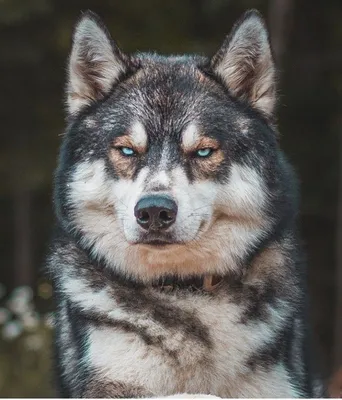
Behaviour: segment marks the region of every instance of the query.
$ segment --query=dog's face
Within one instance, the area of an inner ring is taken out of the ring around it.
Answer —
[[[123,54],[112,41],[97,17],[89,13],[85,14],[76,26],[69,67],[68,100],[70,123],[62,149],[56,184],[56,199],[57,213],[65,229],[76,234],[83,246],[111,266],[129,275],[146,279],[166,274],[182,275],[215,273],[222,274],[237,268],[272,230],[282,217],[273,212],[283,193],[281,166],[275,135],[270,122],[275,101],[274,68],[266,30],[258,13],[249,12],[238,22],[218,53],[210,60],[197,57],[161,57],[142,54],[129,57]]]

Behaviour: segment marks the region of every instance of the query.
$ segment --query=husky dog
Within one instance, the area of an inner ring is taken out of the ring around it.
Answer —
[[[293,172],[279,147],[274,118],[276,98],[276,73],[266,27],[258,11],[249,11],[237,22],[217,53],[210,59],[194,55],[167,57],[149,53],[126,55],[118,47],[98,17],[90,12],[84,13],[76,25],[68,68],[67,96],[68,122],[56,173],[54,201],[58,224],[48,262],[57,300],[56,353],[59,395],[66,397],[138,397],[171,396],[179,393],[204,394],[222,397],[311,397],[315,395],[307,314],[306,276],[296,229],[297,191]]]

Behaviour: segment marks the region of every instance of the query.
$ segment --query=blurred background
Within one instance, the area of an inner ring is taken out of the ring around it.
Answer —
[[[107,0],[0,0],[0,82],[1,87],[0,110],[0,259],[0,397],[54,397],[51,375],[51,336],[53,329],[53,310],[52,289],[41,270],[53,221],[51,200],[53,171],[64,125],[64,103],[65,66],[70,46],[72,27],[81,10],[91,9],[102,17],[120,46],[127,52],[153,50],[164,53],[200,52],[210,55],[218,48],[234,22],[247,8],[257,8],[264,14],[269,27],[275,56],[280,72],[279,122],[282,146],[295,167],[300,178],[302,195],[300,221],[304,248],[307,252],[311,300],[311,316],[321,369],[326,377],[332,376],[342,365],[342,166],[340,161],[342,149],[342,1],[280,0],[176,0],[169,1],[141,0],[111,1]]]

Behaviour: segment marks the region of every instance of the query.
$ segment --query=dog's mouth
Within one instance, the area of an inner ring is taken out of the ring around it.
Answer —
[[[149,231],[140,236],[133,244],[136,245],[140,245],[148,247],[149,249],[153,248],[158,249],[168,249],[173,246],[183,246],[188,244],[192,242],[202,236],[206,230],[204,228],[207,222],[203,221],[200,226],[199,230],[195,233],[194,237],[191,237],[186,240],[178,238],[174,234],[167,232],[159,232]]]
[[[154,239],[143,239],[136,243],[141,245],[158,248],[165,248],[173,245],[182,244],[178,241],[174,240]]]
[[[150,246],[161,247],[169,246],[173,244],[175,244],[175,242],[166,241],[162,240],[145,240],[138,243],[141,244]]]
[[[148,233],[139,239],[135,244],[143,245],[145,246],[159,248],[159,249],[178,244],[182,244],[177,240],[170,235],[165,234],[163,235],[156,235],[152,233]]]

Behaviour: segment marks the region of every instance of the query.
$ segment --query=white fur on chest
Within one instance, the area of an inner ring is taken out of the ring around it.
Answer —
[[[167,327],[150,317],[149,313],[126,311],[118,307],[107,313],[108,317],[132,324],[139,330],[143,330],[149,337],[156,338],[156,344],[146,344],[137,333],[124,331],[119,327],[103,327],[89,328],[89,362],[108,379],[127,382],[144,387],[154,395],[168,395],[178,393],[205,393],[226,397],[242,395],[266,397],[272,393],[287,397],[293,395],[292,389],[288,383],[285,369],[280,366],[268,373],[256,372],[251,380],[245,382],[246,367],[245,361],[261,344],[272,339],[275,333],[272,327],[280,323],[282,317],[273,311],[274,325],[258,321],[248,324],[240,324],[241,308],[237,305],[230,302],[228,297],[212,298],[208,296],[195,295],[180,299],[175,296],[169,296],[170,303],[197,316],[203,325],[209,328],[209,339],[213,346],[209,349],[202,342],[191,337],[176,327]]]

